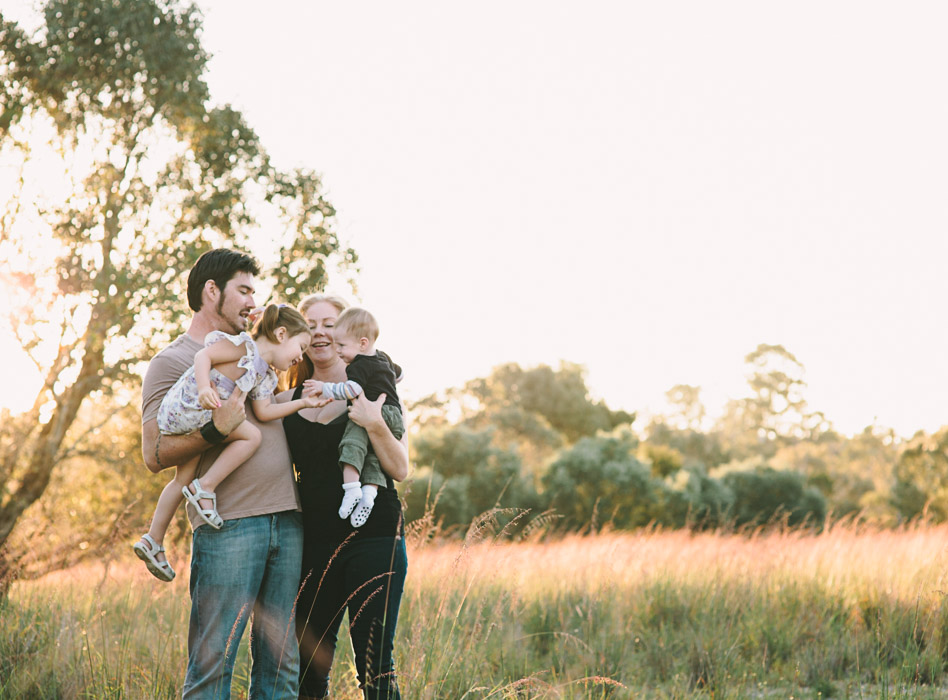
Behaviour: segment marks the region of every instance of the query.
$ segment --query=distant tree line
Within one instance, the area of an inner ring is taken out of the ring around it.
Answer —
[[[651,525],[673,528],[752,528],[776,524],[820,528],[829,519],[851,518],[890,526],[920,517],[935,521],[948,520],[948,429],[901,441],[892,430],[871,426],[851,438],[837,433],[823,414],[810,408],[805,399],[804,367],[784,346],[761,344],[745,358],[748,375],[748,395],[730,401],[719,418],[709,421],[698,387],[678,384],[667,392],[669,410],[638,427],[635,414],[614,410],[590,398],[582,366],[567,363],[526,369],[512,363],[495,368],[489,376],[420,400],[411,406],[416,432],[411,443],[416,475],[404,493],[409,522],[426,514],[445,530],[463,533],[476,516],[494,508],[508,524],[524,512],[555,517],[561,530],[631,529]]]

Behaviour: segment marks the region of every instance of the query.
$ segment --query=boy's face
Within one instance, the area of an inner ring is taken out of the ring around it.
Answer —
[[[349,365],[362,350],[360,341],[349,334],[345,332],[335,332],[333,338],[336,351],[340,358]]]

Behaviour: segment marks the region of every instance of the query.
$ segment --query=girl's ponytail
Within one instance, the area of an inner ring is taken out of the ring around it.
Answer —
[[[253,338],[257,339],[262,336],[273,342],[279,342],[276,336],[276,330],[280,327],[285,327],[290,337],[303,333],[311,333],[306,320],[299,311],[288,305],[282,304],[271,304],[266,307],[262,315],[255,324],[251,333]]]

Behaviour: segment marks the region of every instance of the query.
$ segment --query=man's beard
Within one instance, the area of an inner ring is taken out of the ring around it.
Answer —
[[[230,327],[234,334],[238,334],[246,330],[246,320],[242,317],[238,316],[238,325],[233,325],[228,318],[224,316],[223,309],[226,299],[226,291],[222,290],[222,291],[217,304],[215,310],[219,318],[226,322]]]

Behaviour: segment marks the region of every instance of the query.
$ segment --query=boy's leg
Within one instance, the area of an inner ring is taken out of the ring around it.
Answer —
[[[341,468],[345,465],[350,465],[361,474],[363,463],[369,448],[368,434],[364,429],[350,420],[347,424],[340,443],[339,463]]]
[[[386,483],[377,459],[371,451],[366,457],[363,466],[361,477],[363,479],[360,499],[352,511],[350,521],[353,527],[359,528],[366,523],[373,509],[379,486]]]
[[[387,486],[388,481],[374,452],[371,448],[371,444],[368,440],[365,430],[361,429],[366,436],[368,445],[360,473],[361,484],[373,484],[377,486]],[[401,439],[404,433],[404,424],[401,411],[394,406],[382,405],[382,416],[386,424],[396,439]]]
[[[350,521],[353,527],[360,527],[366,523],[372,511],[379,486],[386,486],[388,482],[379,462],[370,445],[364,460],[360,476],[362,484],[362,497],[352,513]],[[382,416],[390,430],[397,439],[401,438],[404,433],[404,425],[401,412],[397,407],[387,405],[382,407]]]
[[[346,519],[352,512],[363,497],[363,489],[359,473],[353,465],[342,464],[343,479],[343,483],[342,487],[344,492],[343,497],[338,513],[340,518]]]
[[[340,467],[343,471],[343,485],[344,495],[339,511],[339,517],[344,519],[348,517],[362,500],[363,495],[361,474],[369,443],[367,432],[362,428],[350,420],[346,426],[343,436],[340,442]]]
[[[400,440],[404,434],[405,430],[404,423],[404,419],[400,409],[398,407],[390,405],[382,405],[382,418],[396,439]]]

